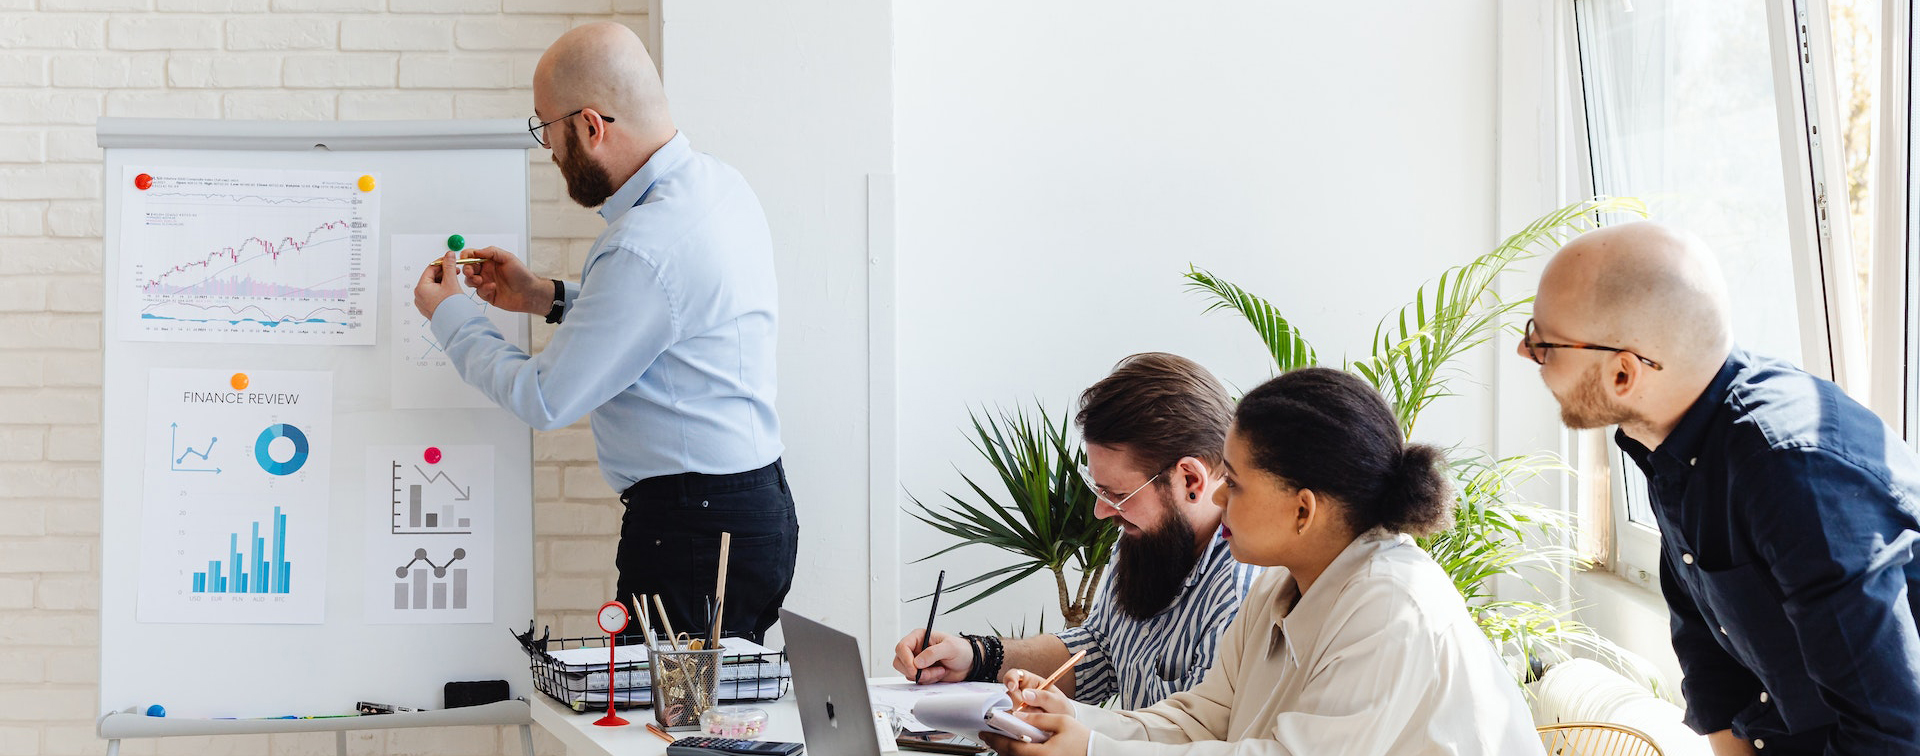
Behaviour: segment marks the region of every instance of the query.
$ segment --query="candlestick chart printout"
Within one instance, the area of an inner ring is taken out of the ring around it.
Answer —
[[[378,194],[377,183],[352,172],[127,166],[123,179],[138,190],[122,193],[120,233],[122,337],[146,341],[355,345],[374,344],[378,247]]]

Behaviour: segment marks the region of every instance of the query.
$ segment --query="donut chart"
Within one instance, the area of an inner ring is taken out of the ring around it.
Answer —
[[[280,476],[291,475],[303,467],[309,457],[309,442],[304,432],[294,426],[283,423],[276,423],[266,428],[259,436],[255,444],[256,461],[269,474]],[[294,443],[294,451],[290,458],[284,461],[275,460],[270,453],[272,442],[279,438],[287,438]]]

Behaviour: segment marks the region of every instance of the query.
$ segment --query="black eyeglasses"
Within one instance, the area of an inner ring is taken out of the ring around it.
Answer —
[[[545,147],[550,146],[545,136],[545,128],[550,125],[567,119],[585,112],[582,108],[547,122],[538,122],[538,115],[528,116],[528,130],[540,146]],[[609,124],[615,122],[615,118],[601,113],[601,119]]]
[[[1527,322],[1522,343],[1528,357],[1539,365],[1545,365],[1547,349],[1579,349],[1629,354],[1655,370],[1663,370],[1662,366],[1657,362],[1628,349],[1579,343],[1554,343],[1539,341],[1534,320],[1530,318]]]

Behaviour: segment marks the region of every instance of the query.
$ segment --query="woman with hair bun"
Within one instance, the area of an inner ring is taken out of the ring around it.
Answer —
[[[1036,745],[987,735],[996,751],[1017,756],[1369,754],[1542,754],[1542,748],[1517,684],[1471,617],[1448,576],[1412,539],[1448,527],[1452,500],[1438,448],[1404,441],[1394,414],[1376,391],[1351,373],[1310,367],[1271,379],[1241,400],[1225,445],[1227,479],[1217,495],[1233,556],[1241,562],[1269,566],[1220,640],[1216,662],[1199,685],[1142,710],[1115,712],[1072,702],[1053,688],[1035,689],[1042,677],[1018,669],[1005,677],[1016,698],[1039,710],[1019,715],[1054,736]]]

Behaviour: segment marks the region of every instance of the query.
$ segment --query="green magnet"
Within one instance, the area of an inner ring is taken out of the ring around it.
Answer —
[[[466,244],[465,239],[460,234],[455,234],[448,237],[447,244],[449,250],[457,252],[463,250]]]

